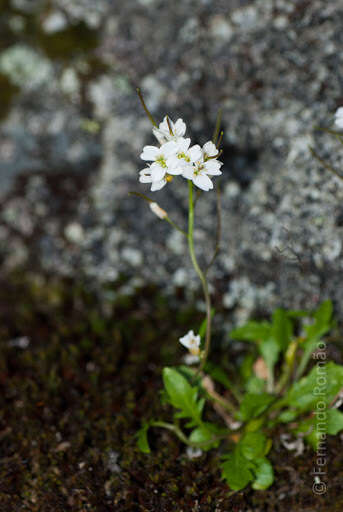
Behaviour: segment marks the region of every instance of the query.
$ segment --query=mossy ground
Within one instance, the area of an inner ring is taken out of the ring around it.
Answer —
[[[152,454],[145,455],[138,452],[135,443],[135,433],[143,418],[169,418],[169,407],[161,405],[159,395],[162,365],[179,363],[182,350],[175,341],[180,333],[199,323],[199,315],[183,304],[182,313],[162,297],[159,290],[147,287],[130,297],[120,297],[114,287],[107,290],[108,299],[105,303],[85,285],[28,275],[17,274],[0,283],[0,401],[0,510],[5,512],[16,511],[143,511],[271,511],[342,511],[343,501],[342,467],[343,457],[340,438],[331,439],[328,444],[328,492],[322,497],[312,494],[313,454],[309,451],[296,458],[284,449],[275,438],[272,458],[276,472],[276,483],[267,491],[254,493],[250,490],[228,496],[228,488],[220,479],[217,454],[213,451],[191,461],[186,457],[184,446],[171,434],[160,430],[151,432]],[[8,341],[26,335],[31,343],[24,349],[14,346]]]

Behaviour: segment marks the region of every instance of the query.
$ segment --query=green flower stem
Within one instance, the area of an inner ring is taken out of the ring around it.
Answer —
[[[150,423],[151,426],[164,428],[171,431],[184,443],[188,445],[193,445],[179,427],[176,426],[176,425],[161,421],[155,421]]]
[[[198,372],[200,373],[203,369],[206,363],[210,348],[211,336],[211,301],[209,292],[207,279],[200,267],[197,260],[194,249],[194,215],[193,192],[193,184],[191,180],[189,180],[189,205],[188,228],[188,241],[189,251],[192,263],[195,270],[198,275],[202,285],[206,307],[206,331],[204,351]]]
[[[276,393],[281,394],[284,390],[290,378],[291,378],[294,367],[296,352],[298,348],[300,339],[299,337],[291,342],[288,348],[286,353],[285,360],[282,373],[278,383],[276,387]]]
[[[187,232],[185,231],[181,228],[173,221],[167,216],[164,220],[165,220],[172,226],[177,230],[183,234],[183,235],[188,236]]]
[[[171,431],[185,444],[192,447],[197,448],[205,448],[209,445],[216,441],[228,438],[230,433],[229,429],[225,435],[217,435],[206,441],[200,442],[194,442],[190,441],[186,435],[182,431],[179,427],[173,424],[162,421],[154,421],[150,423],[150,426],[164,428]]]

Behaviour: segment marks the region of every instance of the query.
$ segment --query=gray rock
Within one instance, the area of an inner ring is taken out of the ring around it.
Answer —
[[[170,226],[156,218],[144,202],[127,194],[132,190],[148,194],[166,210],[172,219],[184,227],[187,208],[187,187],[178,178],[160,192],[150,194],[147,187],[138,183],[138,172],[143,166],[138,156],[144,144],[154,143],[150,125],[135,95],[135,86],[141,86],[151,112],[159,121],[166,112],[174,119],[184,117],[193,140],[202,143],[211,137],[218,108],[223,108],[223,175],[220,180],[223,206],[223,233],[222,250],[211,273],[216,290],[232,313],[232,321],[242,321],[252,314],[269,312],[277,305],[312,308],[327,296],[333,298],[339,315],[343,314],[343,289],[339,285],[342,276],[343,182],[325,170],[310,154],[309,144],[339,169],[342,165],[343,148],[326,134],[312,132],[315,125],[331,126],[333,113],[342,102],[342,34],[343,10],[342,1],[260,0],[162,2],[158,0],[127,0],[124,5],[103,0],[97,2],[53,0],[53,10],[64,13],[71,26],[83,21],[97,35],[97,49],[71,52],[66,62],[51,60],[48,65],[53,80],[39,80],[35,90],[17,80],[14,71],[3,65],[2,69],[20,89],[11,112],[0,128],[0,171],[4,209],[0,218],[6,229],[18,224],[15,237],[24,236],[40,265],[56,272],[73,274],[80,271],[98,282],[114,280],[122,273],[162,284],[168,292],[184,284],[190,294],[198,282],[186,255],[186,240],[171,231]],[[197,204],[196,239],[200,259],[203,264],[211,258],[215,225],[215,193],[204,193]],[[73,224],[83,234],[75,241],[68,231]],[[10,48],[0,55],[0,63],[9,58]],[[16,177],[26,174],[24,190]],[[29,203],[15,202],[23,193]],[[27,47],[25,51],[40,55],[37,49]],[[33,208],[28,193],[36,197]],[[94,65],[94,58],[100,64],[101,72]],[[25,14],[27,2],[20,0]],[[30,182],[38,177],[41,183]]]

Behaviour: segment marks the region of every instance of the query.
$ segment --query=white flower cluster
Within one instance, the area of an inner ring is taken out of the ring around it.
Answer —
[[[167,182],[172,180],[174,175],[179,175],[193,182],[196,186],[205,191],[213,189],[213,184],[209,176],[215,176],[223,174],[220,170],[222,163],[218,161],[219,151],[213,142],[209,141],[202,148],[198,145],[191,146],[191,139],[184,137],[186,130],[186,126],[182,119],[179,119],[174,123],[165,116],[163,122],[157,127],[153,127],[153,133],[159,142],[161,147],[153,146],[145,146],[140,156],[143,161],[152,162],[144,169],[140,171],[139,181],[142,183],[151,183],[151,191],[155,191],[159,190],[165,186]]]

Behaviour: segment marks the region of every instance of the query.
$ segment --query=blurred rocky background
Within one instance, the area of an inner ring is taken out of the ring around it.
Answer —
[[[155,0],[128,0],[124,2],[105,0],[0,0],[0,248],[1,272],[5,275],[16,268],[84,279],[94,287],[126,277],[122,292],[129,293],[144,282],[160,284],[167,291],[198,286],[186,252],[185,240],[167,224],[155,218],[143,201],[127,194],[134,190],[151,195],[181,225],[185,222],[187,188],[176,181],[155,195],[137,180],[142,164],[139,159],[142,146],[153,142],[150,125],[137,99],[136,87],[141,87],[150,110],[158,120],[167,112],[174,120],[181,117],[187,122],[190,136],[201,143],[211,138],[218,109],[223,108],[223,174],[220,180],[223,208],[223,237],[221,254],[211,272],[214,289],[238,322],[257,312],[268,313],[277,305],[311,308],[328,296],[334,300],[337,310],[343,315],[342,259],[343,211],[343,183],[319,164],[310,154],[310,144],[340,170],[343,152],[336,140],[314,129],[316,125],[331,127],[335,109],[343,103],[343,5],[341,0],[185,0],[178,2]],[[197,205],[196,232],[197,246],[210,260],[216,224],[216,194],[204,193]]]

